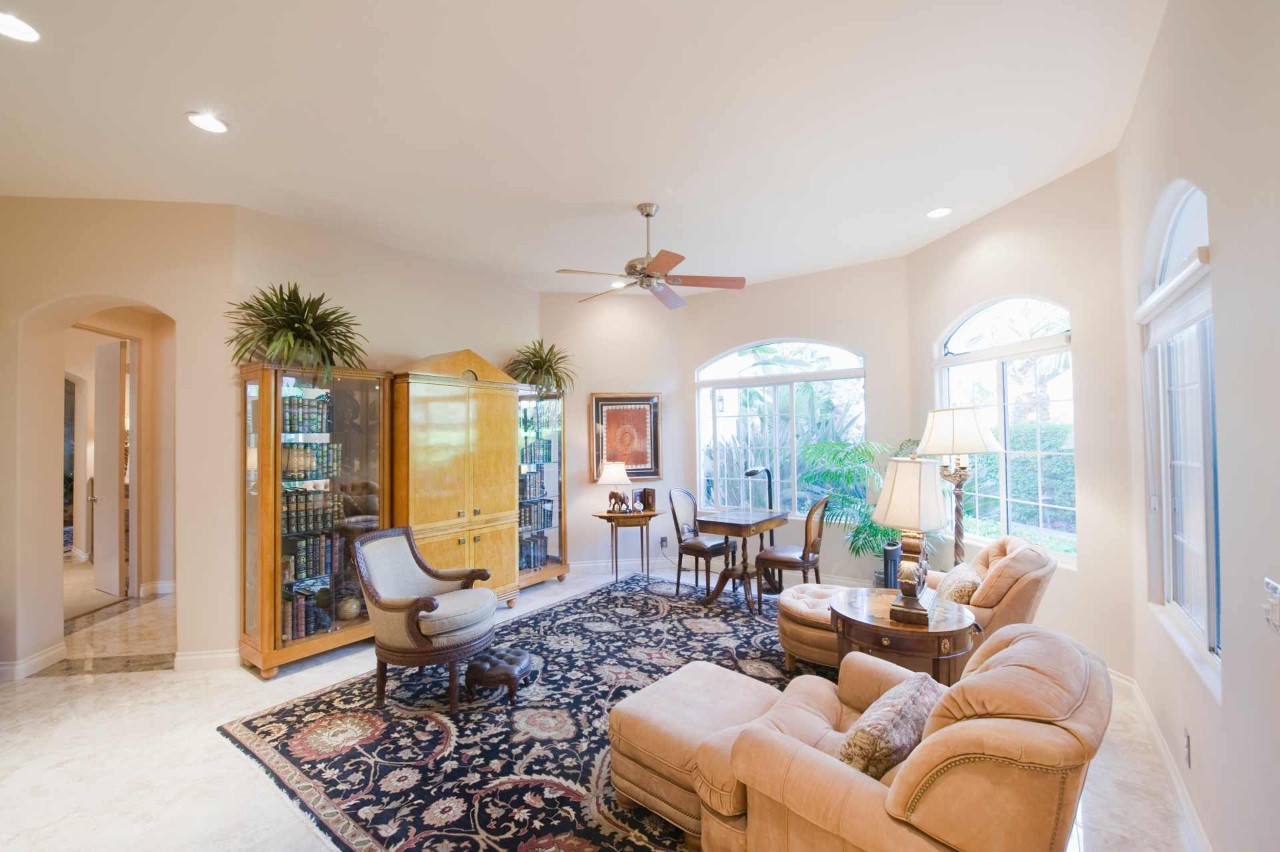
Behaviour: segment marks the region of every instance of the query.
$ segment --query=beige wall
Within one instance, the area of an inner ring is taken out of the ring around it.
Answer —
[[[1178,648],[1157,603],[1148,602],[1141,460],[1136,454],[1132,468],[1135,566],[1133,580],[1136,674],[1173,754],[1181,758],[1184,729],[1193,737],[1193,768],[1180,767],[1216,849],[1273,849],[1274,770],[1280,763],[1280,736],[1275,723],[1280,697],[1280,637],[1266,627],[1261,609],[1263,575],[1280,579],[1261,535],[1274,526],[1274,484],[1280,477],[1280,460],[1272,450],[1278,406],[1273,373],[1280,347],[1274,324],[1280,310],[1276,271],[1280,266],[1280,175],[1276,168],[1280,126],[1276,119],[1275,81],[1280,78],[1280,5],[1270,2],[1219,3],[1208,0],[1171,0],[1132,117],[1116,155],[1126,316],[1131,316],[1140,288],[1147,282],[1169,214],[1167,189],[1177,181],[1191,181],[1208,193],[1216,358],[1223,650],[1220,672]],[[1140,345],[1135,324],[1127,321],[1131,412],[1140,411],[1137,359]],[[1135,447],[1143,446],[1140,421],[1133,415],[1128,436]]]
[[[660,392],[663,396],[663,480],[643,483],[658,488],[660,506],[666,510],[668,490],[680,486],[696,490],[696,447],[694,375],[698,367],[719,354],[761,340],[783,337],[815,339],[844,347],[864,355],[867,373],[867,426],[869,439],[894,444],[916,431],[911,422],[905,388],[910,378],[906,348],[907,302],[903,262],[888,261],[759,284],[740,292],[691,295],[685,308],[671,312],[646,293],[611,296],[578,305],[581,295],[545,294],[541,303],[542,336],[573,354],[580,378],[567,403],[569,553],[572,564],[597,564],[609,559],[608,528],[588,516],[603,509],[607,490],[590,482],[590,432],[589,397],[592,392]],[[824,547],[824,577],[859,584],[869,584],[877,559],[851,560],[839,540]],[[658,535],[675,536],[669,515],[654,522],[655,552]],[[781,542],[799,543],[802,525],[794,522],[780,532]],[[623,534],[623,558],[636,557],[636,544]]]
[[[913,368],[913,423],[921,428],[928,410],[936,405],[935,362],[943,336],[968,312],[987,302],[1014,295],[1034,296],[1060,304],[1071,312],[1077,493],[1078,553],[1072,566],[1065,560],[1046,593],[1037,621],[1047,626],[1066,631],[1101,653],[1114,670],[1132,671],[1128,572],[1134,560],[1130,549],[1129,448],[1119,437],[1126,421],[1126,398],[1123,301],[1119,286],[1117,217],[1113,159],[1108,155],[915,252],[906,259],[911,290],[911,357]]]

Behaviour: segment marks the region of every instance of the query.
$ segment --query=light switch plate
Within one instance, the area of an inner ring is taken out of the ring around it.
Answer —
[[[1280,633],[1280,583],[1270,578],[1264,578],[1265,602],[1263,606],[1267,623],[1275,632]]]

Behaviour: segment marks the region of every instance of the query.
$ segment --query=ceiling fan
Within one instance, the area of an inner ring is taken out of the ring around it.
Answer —
[[[653,203],[637,204],[637,210],[645,217],[646,237],[645,255],[631,260],[626,263],[624,272],[620,274],[572,269],[560,269],[556,271],[561,274],[591,275],[615,278],[613,288],[578,301],[583,302],[614,292],[637,286],[652,293],[669,309],[677,309],[686,303],[671,287],[682,286],[728,289],[743,289],[747,280],[741,277],[697,276],[692,275],[678,276],[670,274],[671,270],[685,260],[684,256],[662,249],[654,256],[650,250],[650,221],[659,211],[658,205]]]

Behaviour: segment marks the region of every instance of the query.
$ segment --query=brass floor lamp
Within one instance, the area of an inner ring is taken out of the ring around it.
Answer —
[[[968,455],[1001,452],[1005,450],[988,428],[981,423],[977,408],[948,408],[929,411],[924,432],[916,453],[922,456],[948,456],[951,462],[941,468],[941,477],[954,486],[954,565],[964,561],[963,486],[971,476]]]

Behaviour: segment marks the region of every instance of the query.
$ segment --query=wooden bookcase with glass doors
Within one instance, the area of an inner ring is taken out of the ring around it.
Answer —
[[[243,429],[242,573],[243,607],[240,651],[242,660],[270,678],[281,665],[373,636],[358,579],[352,542],[362,534],[389,526],[389,506],[384,494],[389,481],[390,373],[335,368],[328,379],[306,371],[253,366],[242,369]]]
[[[564,501],[565,490],[564,447],[564,409],[562,395],[550,393],[529,386],[520,386],[518,394],[519,462],[518,472],[519,520],[519,584],[522,589],[554,578],[562,582],[569,571]]]

